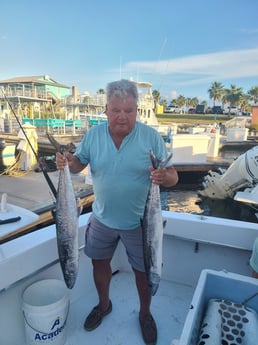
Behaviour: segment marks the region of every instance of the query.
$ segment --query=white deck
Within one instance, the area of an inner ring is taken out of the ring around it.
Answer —
[[[82,344],[93,345],[140,345],[144,344],[142,337],[138,319],[139,304],[133,274],[121,272],[113,276],[111,286],[111,292],[110,294],[113,306],[112,312],[104,318],[102,324],[96,329],[90,332],[85,331],[83,327],[84,320],[88,313],[97,302],[95,291],[91,291],[83,296],[72,304],[69,314],[68,321],[68,337],[65,345],[78,345]],[[157,324],[158,332],[158,345],[171,344],[172,338],[180,336],[193,293],[193,288],[166,281],[162,281],[157,294],[153,297],[152,306],[152,312]]]

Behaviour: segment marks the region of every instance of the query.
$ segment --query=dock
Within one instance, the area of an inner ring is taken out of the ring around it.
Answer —
[[[7,193],[7,203],[19,206],[34,212],[39,215],[39,219],[31,225],[16,230],[15,232],[2,236],[0,231],[0,244],[23,235],[27,233],[41,229],[43,227],[54,223],[53,212],[55,208],[55,198],[50,189],[42,172],[38,172],[32,171],[26,172],[22,172],[11,175],[1,175],[1,181],[0,198],[3,193]],[[72,180],[76,196],[79,200],[79,204],[83,211],[84,212],[90,210],[94,199],[92,185],[85,184],[85,174],[72,174]],[[59,171],[48,172],[48,174],[56,189],[58,183]]]
[[[183,185],[188,186],[192,185],[197,186],[201,184],[203,179],[208,173],[210,171],[226,170],[231,164],[231,160],[215,159],[213,161],[209,161],[197,163],[175,163],[174,166],[177,171],[179,178],[178,185],[174,189],[179,189]]]

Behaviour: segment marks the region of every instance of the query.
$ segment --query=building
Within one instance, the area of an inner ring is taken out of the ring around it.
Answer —
[[[0,80],[0,87],[4,90],[4,94],[0,95],[0,99],[4,99],[4,95],[10,100],[15,101],[37,101],[35,102],[44,101],[48,101],[52,100],[53,102],[59,99],[62,99],[70,95],[71,91],[71,87],[61,84],[57,82],[47,75],[42,76],[18,77],[5,80]]]
[[[71,94],[71,87],[62,84],[57,82],[47,75],[42,76],[29,76],[12,78],[4,80],[0,80],[0,127],[0,131],[3,131],[3,127],[8,127],[10,131],[14,130],[17,131],[19,127],[14,115],[15,114],[21,123],[23,118],[29,118],[33,119],[34,117],[41,118],[42,114],[50,112],[54,113],[53,105],[63,103],[66,98]]]

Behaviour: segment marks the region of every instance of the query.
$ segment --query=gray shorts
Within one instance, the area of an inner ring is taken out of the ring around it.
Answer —
[[[99,222],[92,214],[87,225],[85,236],[85,254],[89,257],[93,259],[112,259],[120,238],[126,250],[126,251],[130,265],[135,269],[142,272],[145,272],[144,260],[143,255],[142,230],[141,226],[133,230],[118,230],[110,228]]]

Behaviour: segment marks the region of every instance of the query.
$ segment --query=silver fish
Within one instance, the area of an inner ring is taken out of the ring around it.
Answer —
[[[150,188],[148,194],[144,214],[142,221],[143,241],[144,260],[145,268],[147,275],[148,282],[152,296],[154,296],[158,289],[160,281],[162,269],[162,256],[163,234],[163,229],[165,225],[162,218],[162,213],[160,199],[160,190],[159,185],[155,184],[151,182]],[[160,161],[155,157],[154,153],[150,150],[150,155],[153,167],[156,169],[160,167],[165,167],[168,162],[171,159],[172,155],[171,153],[164,161]]]
[[[78,271],[79,261],[78,225],[78,210],[77,203],[73,187],[70,172],[67,164],[64,169],[59,171],[59,176],[56,200],[56,204],[55,219],[56,227],[57,245],[60,263],[64,279],[66,284],[69,289],[72,289],[75,283]],[[61,152],[65,150],[56,142],[54,138],[48,135],[50,142]]]
[[[78,233],[78,213],[77,204],[74,192],[69,169],[67,164],[64,169],[60,171],[57,194],[56,207],[56,228],[57,242],[59,258],[65,282],[68,288],[72,289],[75,283],[77,275],[79,262]]]

